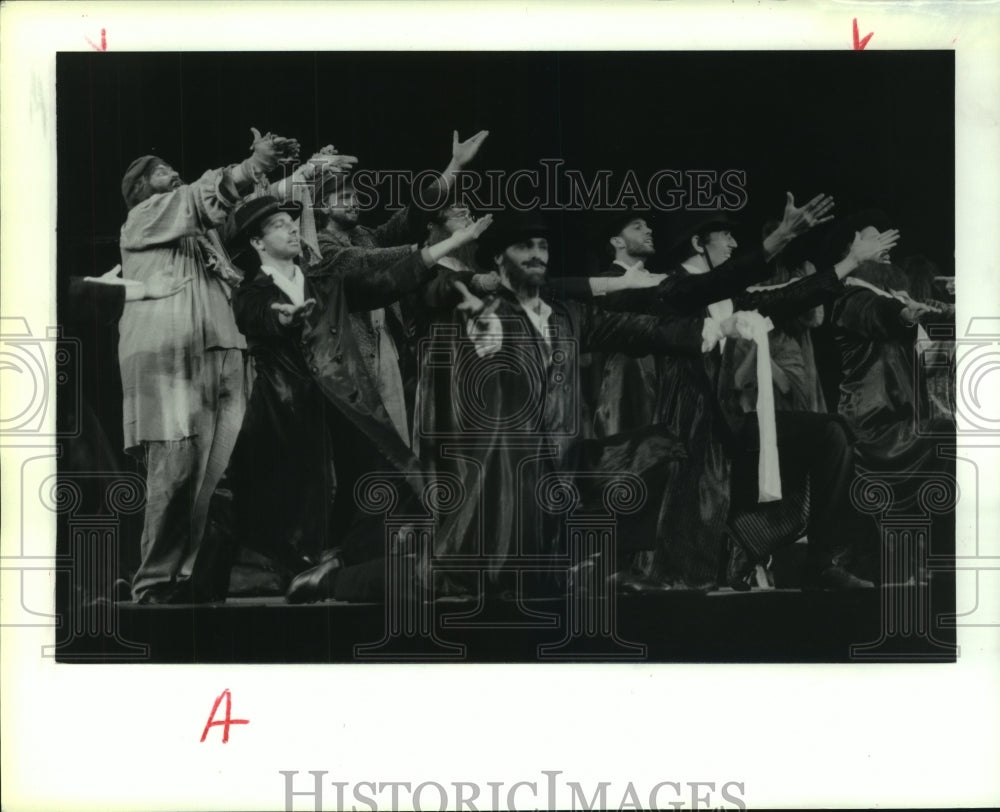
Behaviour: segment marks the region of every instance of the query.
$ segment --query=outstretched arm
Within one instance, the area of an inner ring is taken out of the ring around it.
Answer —
[[[387,222],[374,229],[373,236],[379,246],[390,246],[408,243],[422,238],[431,214],[446,205],[457,173],[465,168],[475,157],[489,133],[484,129],[465,141],[459,142],[457,130],[453,132],[452,157],[449,163],[440,175],[424,189],[421,190],[419,197],[427,206],[423,207],[412,203],[394,214]]]
[[[310,271],[310,275],[337,274],[343,278],[345,291],[351,311],[365,311],[385,306],[416,290],[436,275],[435,267],[438,260],[460,247],[478,238],[492,222],[492,216],[487,216],[470,224],[443,241],[417,250],[416,246],[388,249],[339,248],[327,255],[321,265]],[[391,261],[378,261],[391,256]]]
[[[781,251],[795,238],[807,232],[814,227],[833,219],[832,210],[834,206],[833,198],[822,193],[816,196],[801,208],[795,207],[793,194],[789,191],[786,195],[786,203],[782,219],[777,228],[764,240],[763,247],[766,261],[770,259]]]

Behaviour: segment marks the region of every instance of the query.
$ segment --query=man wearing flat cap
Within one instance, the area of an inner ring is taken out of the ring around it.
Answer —
[[[231,288],[239,279],[216,231],[243,195],[251,191],[257,178],[276,167],[280,158],[295,154],[296,142],[255,132],[251,155],[241,163],[208,171],[192,184],[184,184],[170,164],[151,154],[137,159],[127,168],[120,187],[129,210],[120,238],[123,279],[143,282],[166,271],[174,282],[186,283],[177,295],[168,298],[127,302],[120,323],[119,357],[124,395],[124,431],[126,451],[142,460],[147,470],[147,497],[141,546],[141,562],[132,583],[133,599],[140,603],[171,603],[209,600],[213,596],[212,571],[216,550],[206,549],[205,532],[210,499],[227,465],[245,409],[243,349],[247,346],[235,323],[230,305]]]
[[[301,206],[264,196],[245,203],[234,213],[230,250],[247,276],[234,295],[235,322],[247,339],[257,376],[231,465],[240,542],[267,555],[294,578],[287,597],[293,603],[332,597],[334,568],[349,596],[352,575],[368,576],[363,563],[382,554],[383,536],[360,521],[354,500],[354,484],[369,471],[401,471],[418,484],[423,472],[367,372],[352,314],[388,306],[431,280],[437,260],[477,238],[491,223],[491,218],[468,224],[446,240],[416,252],[417,264],[398,262],[379,269],[335,271],[324,261],[303,271],[298,264],[302,243],[298,225]]]

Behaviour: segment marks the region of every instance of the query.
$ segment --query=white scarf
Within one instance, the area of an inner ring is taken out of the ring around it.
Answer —
[[[770,319],[762,316],[756,311],[740,311],[737,315],[737,327],[742,338],[754,341],[757,347],[756,366],[758,389],[756,409],[758,425],[760,453],[758,467],[758,503],[781,501],[782,495],[779,460],[777,444],[775,408],[768,332],[774,328]],[[731,298],[708,304],[709,315],[715,320],[720,322],[735,314]],[[682,266],[692,273],[703,273],[701,269],[686,263]],[[725,348],[724,338],[720,343],[720,351]]]
[[[261,265],[261,271],[269,276],[280,290],[284,292],[295,306],[301,306],[304,302],[304,277],[298,267],[294,265],[293,277],[290,279],[280,271],[265,265]]]

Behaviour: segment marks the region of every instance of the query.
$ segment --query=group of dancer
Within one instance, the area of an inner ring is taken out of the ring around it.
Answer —
[[[761,227],[724,211],[673,211],[666,234],[654,233],[651,213],[628,208],[586,214],[589,248],[601,265],[597,276],[549,275],[550,252],[559,238],[541,212],[509,209],[475,218],[456,191],[456,178],[476,160],[489,133],[453,139],[451,161],[380,227],[364,226],[351,174],[359,159],[325,147],[300,163],[297,140],[254,131],[250,157],[185,184],[167,161],[149,154],[132,161],[121,183],[128,214],[121,233],[121,274],[83,280],[82,288],[118,307],[125,450],[143,463],[147,486],[139,564],[131,579],[131,599],[142,604],[224,601],[238,544],[266,557],[281,578],[289,602],[381,600],[389,590],[414,588],[427,598],[475,593],[556,596],[594,571],[614,589],[632,591],[750,589],[757,566],[783,546],[805,539],[804,588],[871,589],[881,575],[854,565],[879,537],[871,519],[857,511],[851,488],[863,472],[913,473],[943,466],[929,437],[955,426],[947,383],[935,395],[916,371],[929,326],[955,319],[949,290],[926,285],[890,258],[900,236],[880,211],[835,218],[832,198],[774,201],[779,218]],[[825,402],[810,333],[822,323],[832,329],[840,356],[838,403]],[[223,479],[234,496],[230,533],[207,532],[214,495]],[[787,247],[812,229],[825,230],[824,249],[807,260]],[[615,533],[578,533],[589,517],[611,518]],[[274,174],[291,160],[296,171],[276,182]],[[661,274],[646,268],[655,253]]]

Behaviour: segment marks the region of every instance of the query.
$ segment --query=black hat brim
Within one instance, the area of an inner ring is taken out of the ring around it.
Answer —
[[[238,230],[233,232],[229,240],[229,253],[232,258],[236,258],[249,249],[249,232],[261,221],[275,214],[284,212],[290,215],[294,221],[300,219],[303,211],[303,204],[298,201],[288,201],[280,202],[275,200],[273,204],[262,207],[251,215],[248,219],[241,223]]]

